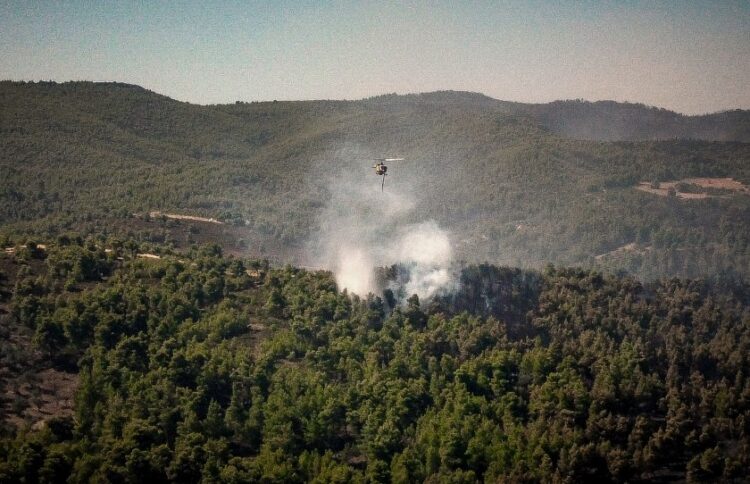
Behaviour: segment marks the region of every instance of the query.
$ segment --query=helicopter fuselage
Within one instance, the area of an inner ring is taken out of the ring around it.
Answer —
[[[384,175],[386,174],[388,169],[386,165],[381,162],[373,166],[377,175]]]

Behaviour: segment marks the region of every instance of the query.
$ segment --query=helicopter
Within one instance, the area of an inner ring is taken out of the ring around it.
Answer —
[[[385,190],[384,189],[384,183],[388,168],[385,164],[385,162],[398,161],[403,161],[405,158],[376,158],[372,160],[377,161],[377,163],[373,166],[376,174],[383,177],[381,184],[381,191]]]

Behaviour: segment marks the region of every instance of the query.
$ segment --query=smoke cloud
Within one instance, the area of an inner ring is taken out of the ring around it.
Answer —
[[[380,181],[365,162],[340,173],[328,183],[328,190],[331,195],[319,220],[319,230],[310,242],[308,249],[312,265],[333,270],[339,288],[361,296],[382,291],[375,276],[375,268],[398,264],[400,269],[399,280],[391,283],[395,293],[405,296],[416,294],[423,300],[454,288],[456,279],[451,269],[452,252],[449,234],[433,220],[421,220],[417,211],[415,193],[404,178],[392,183],[395,176],[387,178],[385,191],[381,191]]]

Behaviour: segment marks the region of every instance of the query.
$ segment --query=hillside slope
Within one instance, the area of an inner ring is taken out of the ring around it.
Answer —
[[[733,112],[692,119],[646,108],[647,117],[639,118],[642,107],[602,103],[555,103],[539,106],[502,102],[474,93],[444,92],[405,96],[387,95],[359,101],[272,102],[201,106],[178,102],[135,86],[109,83],[1,83],[0,88],[0,167],[0,234],[17,238],[31,233],[46,237],[69,231],[130,234],[178,245],[192,240],[158,228],[143,230],[142,215],[154,211],[220,218],[235,228],[232,234],[254,255],[305,264],[309,244],[332,202],[352,185],[379,191],[379,181],[370,168],[369,158],[393,154],[408,158],[402,165],[392,166],[384,196],[403,196],[414,207],[403,223],[433,220],[450,232],[457,259],[537,267],[552,263],[591,265],[632,272],[642,277],[748,275],[750,265],[750,197],[743,192],[716,189],[697,199],[666,197],[636,189],[640,182],[672,182],[695,177],[728,177],[750,185],[750,144],[746,143],[747,112]],[[591,138],[651,138],[653,133],[734,140],[718,142],[691,140],[611,142],[579,140],[562,136],[585,134],[587,126],[598,126]],[[604,112],[630,112],[626,129],[608,122]],[[685,183],[683,190],[701,189]]]
[[[0,382],[0,482],[269,482],[744,482],[750,463],[750,288],[746,285],[719,289],[698,281],[672,280],[649,284],[590,271],[550,268],[538,273],[484,265],[464,268],[461,290],[436,301],[413,298],[391,308],[381,297],[360,298],[339,290],[330,272],[268,267],[258,261],[224,257],[215,246],[177,254],[163,247],[143,247],[129,239],[107,247],[78,239],[41,250],[19,247],[15,255],[0,254],[0,278],[16,289],[7,294],[0,292],[0,329],[20,327],[33,334],[34,349],[44,353],[57,378],[64,374],[77,387],[73,407],[39,415],[35,403],[51,394],[29,395],[29,372]],[[3,343],[2,371],[27,366],[28,347],[13,340]],[[145,249],[157,252],[159,257],[136,257]]]

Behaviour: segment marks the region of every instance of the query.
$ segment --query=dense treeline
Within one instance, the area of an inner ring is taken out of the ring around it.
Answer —
[[[247,231],[239,237],[282,250],[280,260],[304,263],[303,249],[331,197],[349,178],[378,189],[368,159],[391,154],[405,156],[408,162],[392,168],[388,189],[414,201],[414,221],[433,219],[453,235],[458,259],[541,269],[546,262],[628,272],[646,280],[667,276],[747,278],[750,267],[750,195],[720,190],[704,200],[684,200],[641,192],[632,188],[640,181],[664,181],[695,177],[730,177],[750,185],[750,145],[745,141],[746,111],[684,119],[671,113],[635,105],[572,102],[535,106],[500,102],[477,94],[449,92],[402,96],[382,96],[366,100],[244,103],[216,106],[199,106],[181,103],[134,86],[120,84],[0,82],[0,235],[19,243],[29,233],[46,240],[69,230],[96,235],[106,233],[123,237],[143,231],[130,217],[158,210],[220,218]],[[560,137],[559,125],[575,127],[578,119],[603,130],[614,129],[622,122],[636,130],[631,142],[584,141]],[[667,137],[697,138],[692,129],[721,130],[720,142],[685,140],[643,141],[660,128]],[[627,244],[635,244],[632,252],[611,254]],[[730,126],[739,134],[723,133],[721,126]]]
[[[6,317],[34,329],[36,344],[60,364],[73,365],[81,375],[74,418],[53,418],[40,428],[10,435],[0,443],[0,481],[9,482],[169,481],[174,482],[433,482],[685,480],[743,480],[750,465],[750,293],[742,284],[721,288],[699,281],[673,279],[645,285],[629,277],[614,277],[591,271],[549,267],[539,273],[484,266],[466,268],[459,293],[427,302],[411,296],[397,305],[393,292],[362,298],[338,291],[330,274],[223,257],[218,247],[203,247],[182,255],[156,248],[162,259],[135,257],[144,248],[129,242],[66,238],[42,251],[28,246],[11,258],[18,267]]]

